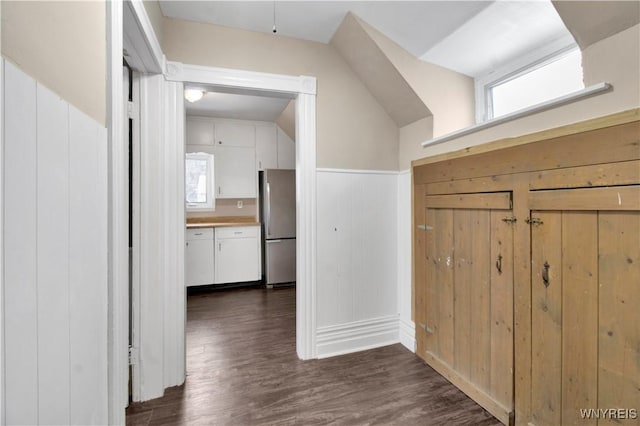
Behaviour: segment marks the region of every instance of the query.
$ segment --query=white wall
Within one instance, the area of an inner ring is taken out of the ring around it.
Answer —
[[[105,128],[63,100],[9,62],[3,61],[4,132],[3,136],[4,222],[4,258],[5,382],[6,424],[105,424],[107,419],[107,140]]]
[[[411,200],[411,172],[407,170],[399,173],[397,181],[397,257],[398,272],[397,277],[397,282],[398,300],[397,307],[399,314],[399,333],[400,342],[411,351],[415,351],[415,325],[412,319],[412,241],[411,228],[412,220],[411,209],[412,205]]]
[[[397,275],[396,225],[397,221],[397,173],[318,169],[317,177],[317,351],[319,358],[381,346],[398,342]]]

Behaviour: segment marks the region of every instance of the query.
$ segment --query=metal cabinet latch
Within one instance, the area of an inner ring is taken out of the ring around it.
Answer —
[[[511,217],[507,217],[502,219],[503,222],[513,224],[517,222],[517,218],[513,216]]]
[[[528,218],[524,221],[528,224],[531,225],[539,225],[543,224],[543,221],[539,218]]]

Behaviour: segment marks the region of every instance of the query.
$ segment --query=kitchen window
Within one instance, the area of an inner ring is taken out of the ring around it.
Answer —
[[[185,200],[187,210],[215,210],[214,183],[214,156],[206,153],[187,153],[185,163]]]

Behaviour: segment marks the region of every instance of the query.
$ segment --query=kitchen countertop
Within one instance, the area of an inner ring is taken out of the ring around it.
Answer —
[[[231,216],[227,217],[219,217],[197,218],[187,218],[186,228],[189,229],[209,228],[224,227],[251,226],[259,226],[262,224],[257,221],[255,217],[245,216]]]

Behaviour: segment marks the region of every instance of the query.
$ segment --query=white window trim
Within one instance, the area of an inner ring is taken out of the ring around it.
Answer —
[[[490,71],[483,75],[476,77],[474,81],[475,88],[476,114],[476,123],[483,123],[493,118],[489,116],[490,106],[488,92],[490,88],[500,83],[510,80],[551,62],[555,60],[560,56],[567,54],[578,47],[571,36],[567,36],[558,39],[517,59],[503,66]]]
[[[214,168],[214,155],[202,152],[198,152],[196,153],[189,153],[185,154],[185,160],[191,159],[207,160],[207,201],[206,203],[190,203],[185,200],[185,204],[187,212],[194,211],[215,211],[215,196],[213,188],[215,187]]]

